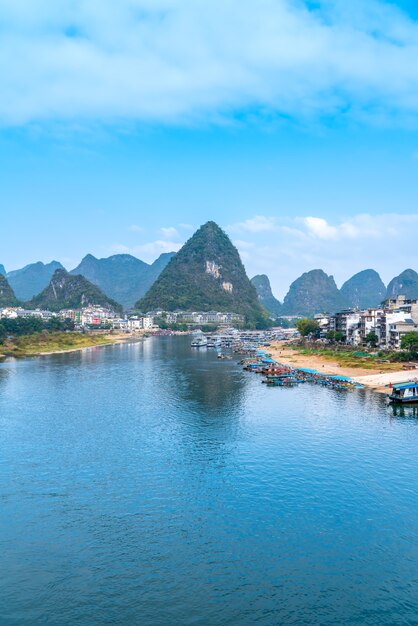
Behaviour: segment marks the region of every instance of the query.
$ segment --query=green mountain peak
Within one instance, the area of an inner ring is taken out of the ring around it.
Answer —
[[[3,274],[0,274],[0,308],[7,307],[15,307],[19,305],[19,303],[15,295],[13,290],[8,282],[6,278]]]
[[[262,275],[257,275],[252,278],[251,282],[256,289],[260,303],[265,307],[272,316],[276,316],[281,314],[282,310],[282,305],[280,301],[276,299],[272,292],[270,282],[268,276],[264,274],[260,274]]]
[[[121,306],[116,302],[108,297],[96,286],[81,275],[72,275],[63,269],[57,269],[54,273],[48,286],[38,295],[33,298],[27,305],[33,308],[40,308],[54,311],[58,311],[62,309],[75,309],[91,305],[98,305],[112,309],[117,312],[121,312]]]
[[[169,311],[178,310],[208,311],[212,310],[233,312],[244,315],[247,323],[252,326],[262,326],[267,324],[267,314],[258,301],[256,290],[248,278],[238,252],[225,232],[214,221],[209,221],[198,229],[171,260],[149,291],[136,303],[136,308],[145,311],[160,309]]]

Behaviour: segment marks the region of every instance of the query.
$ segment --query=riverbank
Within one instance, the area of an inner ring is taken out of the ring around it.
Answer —
[[[0,346],[0,358],[12,357],[19,358],[31,356],[46,356],[50,355],[77,351],[87,349],[92,347],[116,344],[140,339],[140,336],[135,336],[123,334],[97,334],[93,333],[89,334],[78,333],[38,333],[19,337],[7,341]]]
[[[269,349],[274,359],[281,363],[288,364],[296,367],[313,369],[325,375],[335,375],[346,376],[359,383],[380,393],[388,393],[390,384],[418,378],[418,370],[405,371],[399,363],[378,363],[359,359],[356,365],[348,365],[334,356],[317,354],[312,351],[308,354],[303,354],[300,350],[282,342],[274,342]]]

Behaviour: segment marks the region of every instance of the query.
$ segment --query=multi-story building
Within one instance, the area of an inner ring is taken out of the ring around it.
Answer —
[[[408,333],[413,332],[418,330],[418,324],[414,322],[411,318],[402,321],[393,323],[389,325],[389,341],[387,346],[388,348],[398,350],[401,346],[401,341],[403,336]]]
[[[340,312],[335,315],[335,331],[343,334],[343,341],[348,344],[356,345],[359,341],[359,336],[360,312],[349,309]]]
[[[154,321],[153,317],[149,316],[133,316],[128,319],[128,329],[132,332],[134,332],[146,330],[150,330],[154,328]]]
[[[352,310],[344,310],[330,317],[326,316],[315,316],[321,326],[321,336],[326,337],[327,330],[336,330],[343,334],[344,342],[351,345],[359,345],[366,342],[366,338],[371,332],[377,335],[379,348],[399,349],[402,335],[415,329],[418,325],[418,300],[408,300],[402,295],[394,299],[387,300],[382,307],[370,308],[362,311]]]

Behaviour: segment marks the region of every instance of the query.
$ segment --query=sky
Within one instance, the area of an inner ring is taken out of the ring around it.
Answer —
[[[200,224],[213,219],[225,229],[239,250],[249,275],[267,273],[277,297],[283,298],[290,283],[306,270],[321,268],[334,276],[339,286],[354,273],[369,267],[379,271],[385,283],[408,266],[418,270],[416,237],[418,217],[418,2],[410,0],[123,0],[0,0],[0,262],[10,271],[31,262],[57,260],[72,270],[87,252],[99,257],[128,252],[150,263],[162,252],[178,250]]]

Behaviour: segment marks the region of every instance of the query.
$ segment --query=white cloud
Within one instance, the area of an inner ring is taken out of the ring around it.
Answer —
[[[180,236],[176,228],[172,227],[163,227],[159,230],[165,238],[170,239]]]
[[[303,221],[309,233],[321,239],[332,239],[336,238],[338,232],[336,228],[329,225],[325,219],[317,217],[306,217]]]
[[[276,229],[276,222],[275,218],[258,215],[241,222],[227,226],[227,230],[234,232],[241,232],[258,233],[272,231]]]
[[[48,120],[70,120],[188,122],[233,118],[236,111],[273,115],[277,114],[307,120],[337,113],[360,120],[416,123],[418,108],[418,24],[392,4],[381,0],[338,0],[318,2],[316,10],[309,10],[303,0],[194,0],[119,0],[115,3],[96,0],[35,0],[0,0],[2,31],[0,42],[0,124],[17,125]]]
[[[323,218],[317,217],[306,217],[299,220],[306,227],[306,233],[300,233],[301,235],[305,234],[320,239],[353,239],[376,238],[395,236],[400,229],[404,228],[406,224],[413,225],[418,223],[418,215],[401,215],[397,214],[381,215],[359,214],[339,224],[332,225]]]
[[[124,254],[130,254],[150,263],[154,261],[160,254],[170,252],[177,252],[182,247],[183,243],[163,240],[158,240],[134,246],[128,246],[121,244],[115,244],[111,246],[111,250],[113,253]]]
[[[239,250],[249,250],[254,248],[255,244],[252,242],[250,242],[242,240],[234,240],[233,243]]]
[[[131,232],[142,233],[144,230],[141,226],[134,224],[132,225],[131,225],[129,229]]]

